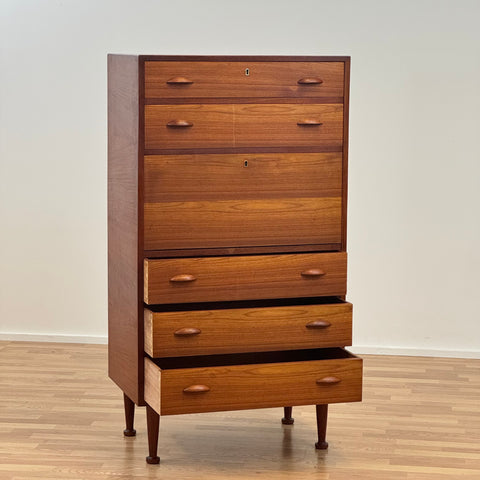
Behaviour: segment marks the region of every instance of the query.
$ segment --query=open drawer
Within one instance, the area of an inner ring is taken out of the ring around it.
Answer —
[[[288,350],[347,346],[352,344],[352,304],[333,297],[315,297],[285,301],[278,300],[253,302],[230,302],[222,304],[198,304],[197,308],[187,309],[187,305],[182,304],[175,308],[160,305],[144,309],[145,352],[153,358],[250,352],[261,351]]]
[[[342,348],[235,354],[195,357],[180,357],[151,360],[145,357],[145,400],[156,412],[162,415],[288,406],[360,401],[362,397],[362,360]]]
[[[341,296],[346,294],[347,252],[319,253],[203,257],[191,258],[144,259],[144,300],[148,305],[182,303],[230,301],[302,297],[331,296]]]

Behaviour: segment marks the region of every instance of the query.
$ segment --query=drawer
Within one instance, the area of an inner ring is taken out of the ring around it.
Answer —
[[[344,95],[344,62],[250,62],[246,61],[232,62],[184,62],[172,61],[164,62],[146,61],[145,66],[145,95],[146,99],[159,98],[184,98],[204,97],[208,98],[229,97],[233,98],[246,97],[290,97],[295,98],[318,97],[342,99]]]
[[[145,105],[145,149],[231,148],[236,147],[332,147],[341,149],[343,138],[343,104],[235,104],[209,104],[207,105]]]
[[[326,304],[320,297],[299,305],[295,304],[284,306],[234,308],[182,311],[153,311],[145,308],[144,326],[145,338],[145,352],[152,357],[166,357],[192,355],[202,355],[262,351],[304,349],[326,347],[337,347],[351,345],[352,337],[352,304],[331,298]]]
[[[339,348],[253,354],[221,355],[206,357],[182,357],[182,359],[145,359],[145,401],[158,413],[166,415],[215,411],[332,403],[360,401],[362,396],[362,360]]]
[[[318,153],[284,154],[266,154],[160,155],[146,156],[144,164],[144,249],[149,250],[284,245],[341,243],[342,169],[342,153]]]
[[[343,252],[329,253],[268,255],[159,259],[144,259],[144,301],[148,304],[157,304],[279,298],[327,296],[340,296],[346,293],[347,254]]]

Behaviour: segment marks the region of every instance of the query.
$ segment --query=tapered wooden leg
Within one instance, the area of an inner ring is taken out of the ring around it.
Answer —
[[[317,430],[318,434],[318,440],[315,444],[316,449],[328,449],[328,444],[326,441],[327,417],[328,415],[328,404],[323,404],[321,405],[316,405]]]
[[[149,464],[157,464],[160,462],[160,458],[157,455],[158,442],[159,428],[160,415],[155,412],[148,404],[147,406],[147,422],[148,440],[149,454],[146,458],[146,462]]]
[[[294,419],[292,417],[292,407],[284,407],[284,418],[282,418],[282,424],[286,425],[290,425],[294,423]]]
[[[124,403],[125,417],[126,427],[123,432],[125,436],[130,437],[136,435],[136,431],[134,428],[134,422],[135,404],[124,392]]]

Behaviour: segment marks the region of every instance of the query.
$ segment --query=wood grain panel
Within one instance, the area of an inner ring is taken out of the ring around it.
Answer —
[[[320,105],[316,104],[239,104],[235,105],[221,104],[210,105],[145,105],[145,149],[173,149],[233,147],[269,146],[312,147],[341,147],[343,127],[343,104]],[[167,123],[180,120],[193,124],[192,126],[181,128],[169,128]],[[314,120],[322,124],[303,126],[297,125],[306,120]]]
[[[161,258],[188,257],[211,256],[236,255],[271,254],[289,253],[306,252],[320,252],[341,251],[341,243],[331,243],[329,244],[317,244],[295,245],[240,247],[206,248],[200,249],[196,248],[190,249],[149,250],[144,250],[144,256],[150,258]]]
[[[356,357],[334,359],[269,363],[261,363],[262,354],[258,354],[259,363],[195,368],[169,369],[161,370],[161,411],[162,415],[272,407],[360,401],[362,396],[362,360]],[[209,388],[205,393],[184,393],[184,389],[192,385],[203,385]],[[316,383],[327,377],[335,377],[340,383]]]
[[[244,60],[246,61],[208,62],[203,61],[189,62],[176,61],[164,62],[146,61],[145,66],[145,98],[162,98],[219,97],[262,97],[290,97],[294,98],[317,97],[343,97],[343,78],[344,66],[343,62],[261,62]],[[318,84],[298,84],[300,79],[318,79],[322,82]],[[179,77],[192,83],[177,83],[182,81]]]
[[[345,74],[344,81],[345,89],[344,112],[343,119],[344,123],[343,132],[343,142],[342,181],[342,250],[346,251],[347,247],[347,209],[348,201],[347,203],[348,193],[348,155],[349,133],[349,113],[350,79],[350,58],[345,59]]]
[[[145,148],[152,149],[168,149],[212,147],[229,147],[234,145],[234,105],[145,105]],[[194,126],[182,128],[175,128],[167,127],[167,124],[174,120],[184,120],[190,122]]]
[[[145,399],[146,403],[152,407],[159,414],[161,410],[161,370],[156,367],[156,365],[146,359],[144,361],[145,375],[144,373],[145,381]]]
[[[177,149],[144,149],[144,153],[147,155],[159,155],[196,154],[210,155],[213,154],[222,154],[226,153],[231,154],[244,154],[277,153],[307,153],[330,152],[342,152],[342,146],[338,145],[334,146],[326,145],[321,146],[306,146],[302,147],[284,146],[270,146],[264,147],[260,146],[240,147],[222,147],[218,148],[214,147],[208,148],[182,148],[181,150]]]
[[[176,202],[145,204],[144,208],[145,222],[144,245],[146,250],[166,249],[230,247],[251,246],[339,243],[341,239],[341,197],[326,198],[296,198],[261,200],[245,200]]]
[[[346,278],[347,256],[345,252],[332,253],[236,256],[232,257],[212,257],[161,259],[144,259],[144,300],[148,304],[241,300],[268,298],[280,298],[345,295],[346,291]],[[182,274],[193,275],[197,280],[185,283],[171,282],[170,278]],[[320,269],[325,274],[317,277],[304,277],[301,273],[309,269]]]
[[[222,154],[162,155],[146,156],[144,166],[145,202],[150,203],[179,201],[188,202],[203,200],[219,200],[277,198],[322,197],[339,197],[342,193],[342,153],[280,153],[278,154]]]
[[[152,357],[158,357],[263,351],[345,346],[351,344],[352,336],[352,305],[348,303],[339,304],[305,305],[298,305],[264,308],[247,308],[166,312],[154,312],[145,308],[145,351]],[[189,335],[175,335],[181,328],[192,328],[201,332]],[[323,328],[312,328],[311,321],[324,321]]]
[[[143,203],[139,198],[139,191],[144,183],[138,180],[142,170],[139,164],[139,151],[142,147],[139,110],[139,70],[138,57],[132,56],[108,55],[108,301],[109,375],[127,395],[132,400],[138,404],[143,404],[143,319],[139,324],[139,311],[141,303],[141,263],[139,266],[139,253],[142,243],[139,237],[143,232],[140,213]]]
[[[343,118],[343,104],[319,105],[314,104],[296,105],[289,104],[277,105],[244,104],[235,106],[235,146],[253,146],[257,145],[268,146],[326,146],[342,146]],[[317,122],[321,125],[307,124],[310,122]],[[305,121],[307,125],[298,125]]]

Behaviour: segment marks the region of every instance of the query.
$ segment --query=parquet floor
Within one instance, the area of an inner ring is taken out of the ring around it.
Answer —
[[[147,445],[144,408],[137,409],[136,421],[137,437],[123,438],[123,402],[121,392],[107,377],[106,346],[94,345],[15,342],[0,342],[0,479],[22,480],[31,479],[163,479],[275,479],[358,480],[369,479],[392,480],[480,480],[480,360],[411,357],[365,356],[364,402],[330,406],[328,437],[329,451],[315,451],[314,444],[316,431],[314,406],[294,408],[295,426],[281,426],[282,409],[271,409],[163,417],[161,421],[159,452],[163,462],[157,466],[145,464]]]

